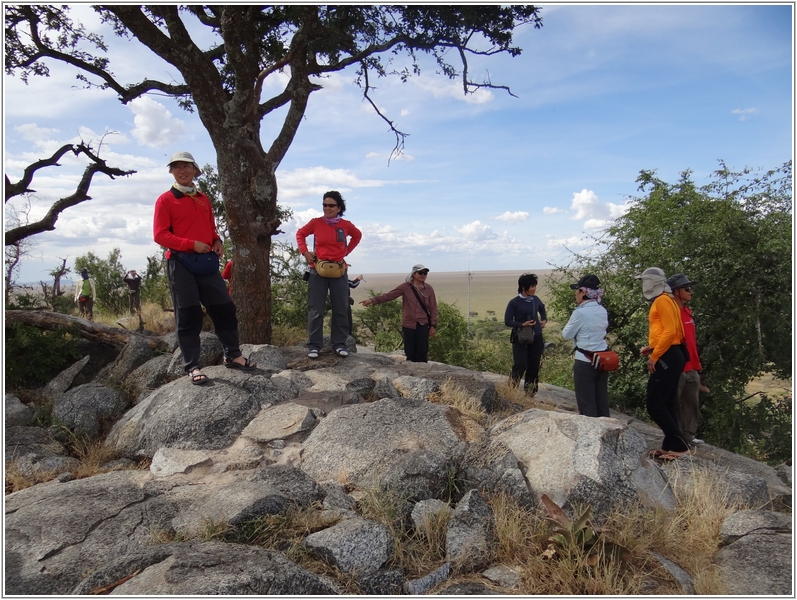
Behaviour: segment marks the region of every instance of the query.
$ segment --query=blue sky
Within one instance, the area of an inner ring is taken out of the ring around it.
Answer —
[[[660,178],[674,183],[684,169],[692,169],[695,182],[703,185],[722,159],[732,168],[776,168],[794,155],[792,5],[542,5],[543,29],[521,27],[514,36],[523,54],[470,61],[471,74],[510,86],[516,98],[496,89],[463,97],[461,83],[435,75],[431,64],[407,83],[386,79],[376,81],[375,102],[407,134],[404,156],[387,164],[394,138],[353,85],[354,72],[342,72],[320,82],[324,89],[312,95],[305,121],[278,172],[279,202],[295,212],[277,239],[295,243],[295,230],[320,212],[323,191],[339,189],[347,200],[346,216],[363,231],[363,242],[348,258],[357,273],[404,273],[417,261],[436,271],[534,270],[568,262],[569,250],[588,250],[591,238],[624,212],[628,197],[637,194],[636,178],[642,169],[655,170]],[[110,165],[138,171],[135,176],[113,180],[96,175],[90,193],[94,199],[63,212],[54,231],[36,235],[18,280],[38,282],[65,257],[69,266],[89,249],[102,258],[119,246],[125,267],[144,270],[146,257],[159,251],[151,236],[153,202],[172,182],[165,165],[173,151],[190,150],[201,165],[215,162],[215,152],[197,116],[180,110],[168,97],[148,96],[123,107],[112,92],[77,89],[73,69],[56,64],[49,79],[32,78],[29,85],[4,75],[4,171],[15,181],[27,164],[46,156],[66,142],[103,140],[101,154]],[[76,14],[86,15],[88,29],[102,33],[110,44],[111,68],[122,82],[178,77],[176,72],[133,42],[116,39],[85,5],[75,6]],[[41,170],[33,185],[31,219],[39,219],[55,199],[72,193],[86,163],[65,156],[61,168]],[[268,147],[280,122],[265,120],[262,126],[263,145]],[[286,80],[271,81],[264,93],[272,95]]]

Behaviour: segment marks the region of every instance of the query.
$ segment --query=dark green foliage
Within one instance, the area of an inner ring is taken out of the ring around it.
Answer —
[[[15,323],[5,326],[5,384],[11,389],[19,387],[32,387],[43,385],[80,358],[78,349],[79,335],[75,329],[63,329],[52,331],[44,330],[32,325]]]
[[[760,453],[774,457],[783,453],[772,445],[790,443],[790,436],[772,436],[773,431],[790,425],[790,413],[762,407],[753,410],[742,401],[749,381],[765,373],[787,378],[791,374],[792,205],[791,188],[792,162],[757,177],[748,170],[733,174],[723,165],[709,184],[698,189],[687,170],[675,185],[657,179],[654,172],[642,171],[638,179],[643,196],[629,200],[629,211],[615,222],[603,238],[595,240],[592,256],[576,256],[571,264],[558,270],[558,282],[550,284],[554,300],[548,304],[556,320],[565,323],[574,307],[573,294],[568,285],[584,273],[598,274],[605,292],[603,303],[609,313],[610,346],[621,355],[620,369],[610,377],[610,401],[615,408],[634,414],[643,415],[647,375],[638,350],[647,343],[649,305],[641,296],[641,284],[633,276],[654,265],[671,275],[681,271],[697,283],[691,305],[697,326],[698,347],[705,380],[712,393],[701,398],[703,419],[700,437],[733,451],[750,452],[766,440],[767,450]]]
[[[377,352],[391,352],[403,348],[401,319],[402,311],[402,305],[400,301],[392,301],[380,304],[368,306],[363,310],[358,311],[355,316],[357,326],[356,338],[362,343],[373,342]],[[379,296],[383,292],[370,290],[369,297]]]
[[[63,314],[69,314],[74,310],[75,306],[73,296],[69,294],[62,293],[62,294],[51,298],[52,311]]]
[[[467,359],[468,351],[467,322],[455,306],[442,302],[438,302],[438,309],[439,313],[436,337],[430,339],[429,360],[455,365],[463,365]]]
[[[42,307],[42,300],[37,295],[27,292],[16,294],[12,301],[7,304],[6,309],[9,310],[30,310]]]
[[[164,310],[172,307],[172,301],[168,283],[168,277],[166,271],[166,261],[162,253],[160,252],[147,258],[147,266],[142,278],[141,293],[142,302],[151,302],[157,304]]]
[[[271,268],[273,301],[272,316],[274,324],[305,328],[307,324],[308,298],[308,287],[303,277],[307,264],[298,249],[284,242],[276,242],[272,245],[271,256]]]

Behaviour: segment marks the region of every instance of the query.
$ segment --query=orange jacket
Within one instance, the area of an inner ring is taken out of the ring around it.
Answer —
[[[656,361],[673,345],[680,345],[684,340],[683,327],[680,316],[680,310],[672,296],[666,293],[661,293],[653,302],[649,312],[649,332],[648,345],[653,348],[651,358]]]

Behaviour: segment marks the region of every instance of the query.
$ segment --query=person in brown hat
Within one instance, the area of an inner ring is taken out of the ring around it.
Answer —
[[[223,244],[217,232],[210,199],[195,187],[194,180],[201,172],[191,153],[183,151],[174,154],[168,164],[170,172],[176,181],[169,190],[159,196],[155,205],[153,231],[155,242],[166,248],[167,274],[174,307],[178,344],[183,355],[184,367],[193,385],[207,384],[208,378],[201,372],[200,357],[200,334],[202,326],[204,306],[214,325],[214,330],[223,347],[225,367],[234,369],[251,370],[256,366],[243,356],[239,348],[238,325],[235,307],[219,271],[219,259],[223,254]]]
[[[369,306],[386,302],[402,297],[402,335],[407,362],[428,362],[429,339],[435,337],[438,319],[438,307],[434,290],[426,281],[429,269],[421,264],[415,264],[405,281],[390,292],[361,301],[360,305]]]

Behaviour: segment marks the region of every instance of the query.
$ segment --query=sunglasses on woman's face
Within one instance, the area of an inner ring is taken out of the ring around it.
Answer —
[[[321,205],[325,208],[332,208],[337,207],[337,204],[328,204],[324,203]]]
[[[417,274],[425,276],[428,275],[429,270],[425,270],[423,271],[418,271],[416,272]]]

